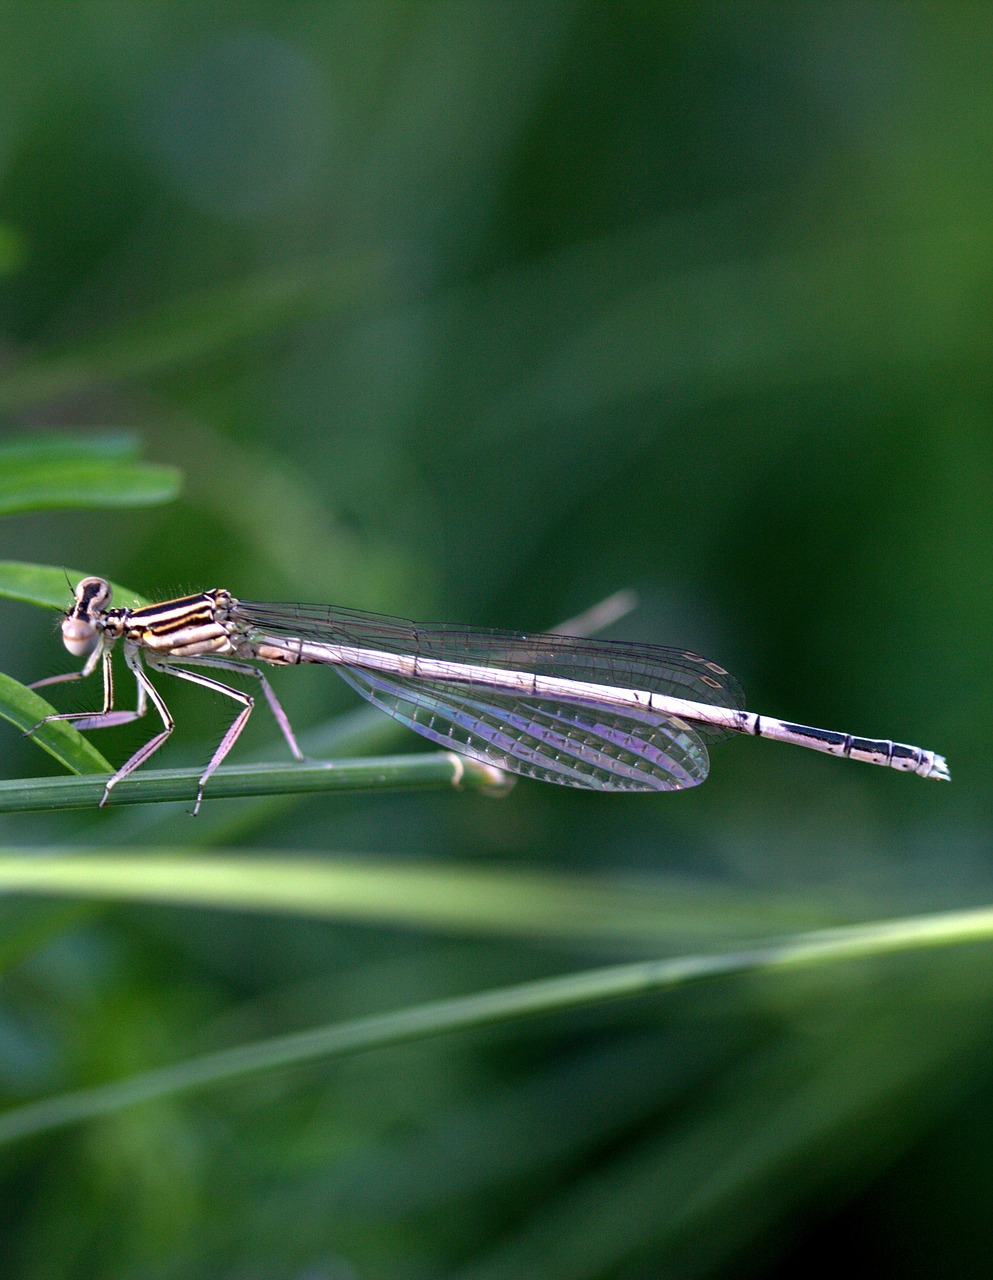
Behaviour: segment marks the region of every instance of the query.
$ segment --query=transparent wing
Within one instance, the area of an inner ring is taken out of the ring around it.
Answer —
[[[398,618],[324,605],[274,604],[240,601],[234,606],[237,617],[259,632],[419,656],[661,693],[714,706],[742,709],[746,703],[737,680],[721,666],[687,650],[621,641],[601,641],[551,634],[530,634],[453,625],[422,625]],[[693,733],[710,742],[728,736],[722,729],[695,725]]]
[[[623,713],[592,704],[522,699],[518,693],[422,679],[409,679],[360,668],[338,666],[335,670],[361,695],[378,708],[440,746],[521,775],[566,786],[605,791],[671,791],[697,786],[709,772],[708,752],[696,729],[675,718],[630,710]]]

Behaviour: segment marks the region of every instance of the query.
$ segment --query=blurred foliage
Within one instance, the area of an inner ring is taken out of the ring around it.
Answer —
[[[612,928],[549,903],[549,929],[460,913],[456,888],[434,924],[5,898],[1,904],[0,1090],[8,1108],[285,1033],[632,958],[712,951],[806,927],[986,904],[993,889],[985,713],[992,697],[984,644],[993,622],[990,377],[993,180],[989,157],[991,11],[986,6],[534,3],[73,4],[0,6],[5,91],[0,109],[0,431],[58,440],[54,462],[69,464],[111,433],[138,430],[164,498],[182,469],[184,494],[171,504],[51,513],[25,502],[3,522],[2,559],[96,572],[155,598],[221,584],[254,599],[313,599],[417,617],[539,629],[626,586],[642,604],[613,634],[691,646],[730,666],[759,710],[946,751],[956,781],[947,787],[756,741],[718,745],[709,783],[682,795],[613,798],[521,783],[504,801],[454,793],[208,801],[194,824],[182,805],[3,817],[4,848],[195,852],[233,844],[275,858],[334,856],[458,871],[600,879]],[[879,1275],[987,1274],[993,1113],[990,952],[982,946],[714,983],[247,1078],[0,1148],[5,1277],[427,1278],[784,1276],[858,1256]],[[25,682],[71,669],[45,612],[4,600],[0,668]],[[277,681],[292,721],[318,738],[354,701],[329,672],[297,669]],[[228,712],[200,689],[168,690],[179,727],[164,764],[209,759]],[[4,723],[3,778],[56,767]],[[133,724],[100,735],[99,751],[120,762],[143,738]],[[244,750],[284,758],[260,715]],[[99,690],[68,685],[61,706],[90,707]],[[362,719],[390,750],[420,747]],[[644,930],[645,903],[662,902],[657,930]]]

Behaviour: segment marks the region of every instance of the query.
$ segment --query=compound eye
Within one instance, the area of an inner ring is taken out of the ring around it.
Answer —
[[[88,577],[80,581],[74,592],[75,603],[63,619],[62,626],[63,642],[68,651],[75,656],[88,656],[96,649],[102,629],[101,621],[105,606],[111,598],[111,588],[105,580],[97,577]]]
[[[70,654],[79,657],[91,655],[99,640],[99,630],[91,621],[69,615],[62,623],[62,632],[64,645]]]
[[[76,605],[76,611],[83,610],[91,612],[103,609],[110,603],[112,592],[109,583],[98,577],[88,577],[81,580],[76,587],[74,594]]]

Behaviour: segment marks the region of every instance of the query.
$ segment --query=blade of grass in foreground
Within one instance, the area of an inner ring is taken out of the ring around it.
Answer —
[[[907,918],[797,935],[736,952],[695,955],[608,967],[436,1002],[233,1047],[101,1086],[62,1094],[0,1114],[0,1144],[115,1112],[133,1104],[237,1079],[246,1075],[413,1041],[418,1039],[663,991],[708,979],[796,970],[892,954],[993,940],[993,907]]]
[[[81,848],[70,852],[37,848],[0,855],[0,894],[22,894],[279,914],[454,932],[461,936],[487,935],[637,942],[653,951],[680,938],[720,937],[724,944],[778,930],[791,931],[839,922],[834,903],[788,895],[745,894],[697,884],[622,882],[544,871],[411,863],[395,859],[271,853],[205,852],[200,843],[194,852],[184,848],[142,848],[137,854],[102,848]]]

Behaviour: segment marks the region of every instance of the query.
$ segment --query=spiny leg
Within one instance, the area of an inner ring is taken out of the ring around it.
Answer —
[[[138,710],[132,713],[111,713],[127,716],[131,719],[144,714],[147,706],[146,699],[151,701],[163,721],[163,730],[143,745],[109,780],[99,804],[103,808],[108,802],[111,789],[123,778],[127,776],[149,759],[170,736],[175,726],[170,713],[163,699],[148,678],[142,666],[139,650],[125,647],[125,662],[135,677],[138,688]],[[100,719],[100,724],[107,723]]]
[[[99,713],[67,713],[48,717],[40,723],[55,719],[71,719],[83,730],[130,722],[146,713],[150,700],[162,719],[163,729],[135,752],[108,782],[100,803],[101,808],[108,802],[111,789],[123,778],[128,776],[146,762],[164,743],[174,730],[175,724],[164,700],[149,679],[142,665],[139,651],[125,647],[125,660],[137,683],[137,708],[133,711],[113,711],[113,683],[109,648],[104,652],[104,709]],[[150,664],[155,669],[220,693],[242,703],[243,708],[225,734],[200,779],[193,814],[198,813],[206,783],[229,753],[243,730],[255,703],[251,696],[218,681],[179,668],[180,659],[169,662],[152,660]],[[265,676],[250,664],[221,659],[199,658],[186,660],[191,665],[208,665],[255,677],[260,683],[277,722],[295,758],[306,759],[297,742],[285,712]],[[51,683],[91,673],[96,662],[88,661],[89,670],[49,679]]]
[[[222,658],[196,656],[188,659],[170,659],[169,667],[173,674],[178,674],[174,668],[180,665],[209,666],[252,677],[258,680],[275,719],[294,757],[299,761],[303,761],[307,758],[297,742],[287,715],[265,675],[252,664]],[[222,685],[221,688],[233,694],[233,691]],[[162,664],[157,664],[158,669],[165,669]],[[187,678],[194,679],[189,674]]]
[[[205,783],[230,751],[242,731],[253,708],[254,700],[247,694],[204,676],[195,674],[163,661],[152,661],[151,665],[156,670],[199,685],[243,703],[243,708],[227,731],[199,780],[196,800],[192,814],[196,815],[202,801]],[[141,664],[139,652],[125,649],[125,659],[139,684],[139,699],[143,690],[158,711],[163,721],[163,730],[142,746],[113,776],[107,784],[101,806],[107,802],[111,788],[146,762],[164,743],[174,730],[175,723],[164,701],[149,679]]]
[[[80,670],[48,677],[30,683],[26,687],[34,689],[59,683],[69,682],[85,678],[92,674],[98,662],[102,657],[106,668],[109,647],[105,643],[99,642],[95,646]],[[106,678],[105,672],[105,704],[107,695]]]
[[[183,669],[171,662],[155,661],[153,665],[155,669],[219,693],[241,703],[243,707],[224,735],[199,780],[197,795],[192,815],[196,815],[201,804],[206,783],[229,753],[243,730],[254,706],[254,699],[242,691],[205,676]],[[157,736],[160,740],[148,745],[141,759],[132,758],[124,769],[129,772],[151,754],[171,732],[173,725],[170,717],[168,732]],[[221,665],[215,660],[211,660],[207,665]],[[238,670],[241,664],[232,664],[232,669]],[[200,665],[202,659],[191,660]]]
[[[43,725],[55,721],[66,721],[74,723],[77,728],[83,731],[129,723],[145,715],[147,707],[144,686],[139,681],[137,705],[134,710],[115,710],[111,647],[105,644],[98,646],[80,671],[46,678],[26,686],[33,689],[58,683],[63,683],[87,677],[93,672],[98,661],[102,661],[103,687],[103,709],[99,712],[80,712],[54,713],[44,718],[25,733],[28,737]]]

